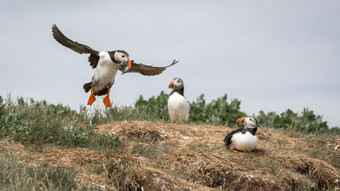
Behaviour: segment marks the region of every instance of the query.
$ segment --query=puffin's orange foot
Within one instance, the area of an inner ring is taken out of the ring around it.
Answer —
[[[237,149],[233,149],[233,151],[237,153],[241,152],[245,152],[243,150]]]
[[[106,107],[111,107],[111,103],[109,99],[109,96],[105,96],[103,100],[104,103]]]
[[[91,94],[88,100],[88,104],[87,102],[88,105],[92,105],[96,99],[94,95],[94,94],[91,93]]]

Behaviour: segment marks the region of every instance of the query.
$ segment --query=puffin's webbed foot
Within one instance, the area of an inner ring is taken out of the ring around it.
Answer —
[[[104,103],[106,107],[111,107],[111,103],[109,99],[109,96],[105,96],[103,100]]]
[[[91,95],[90,96],[88,100],[88,104],[87,102],[88,105],[92,105],[96,99],[94,93],[94,87],[92,87]]]
[[[107,95],[104,97],[103,101],[106,107],[111,107],[111,103],[109,97],[110,92],[110,88],[108,88]]]

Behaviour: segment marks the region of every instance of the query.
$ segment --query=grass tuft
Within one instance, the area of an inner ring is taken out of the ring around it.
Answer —
[[[20,162],[8,157],[4,156],[0,156],[0,189],[11,190],[20,190],[24,191],[39,190],[60,191],[67,190],[99,190],[94,187],[90,186],[79,186],[76,180],[76,171],[71,168],[65,167],[50,168],[47,164],[36,166],[30,166],[25,163]]]

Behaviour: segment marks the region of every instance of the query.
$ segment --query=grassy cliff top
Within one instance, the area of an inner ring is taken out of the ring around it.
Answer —
[[[229,150],[224,146],[223,137],[233,129],[221,126],[199,125],[192,124],[188,125],[141,121],[109,122],[96,127],[94,134],[112,137],[119,137],[120,144],[116,148],[104,147],[85,148],[50,144],[37,146],[11,140],[4,136],[0,142],[0,149],[2,158],[10,158],[30,166],[38,167],[44,165],[51,169],[62,168],[69,168],[75,171],[75,189],[86,185],[86,189],[103,190],[218,190],[303,190],[320,189],[330,190],[339,189],[340,155],[339,149],[340,141],[340,135],[332,133],[328,134],[310,134],[280,129],[260,128],[257,134],[259,138],[257,148],[252,152],[237,152]]]

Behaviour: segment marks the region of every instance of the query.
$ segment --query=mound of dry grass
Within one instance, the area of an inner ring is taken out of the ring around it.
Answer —
[[[340,178],[339,175],[339,169],[337,169],[332,166],[324,161],[318,159],[314,159],[304,156],[289,156],[289,157],[285,159],[285,164],[287,167],[295,170],[302,174],[307,176],[312,179],[315,185],[312,185],[315,187],[319,189],[326,189],[335,188],[339,183]]]
[[[130,139],[138,141],[149,142],[163,140],[169,136],[164,132],[164,130],[143,125],[138,124],[134,124],[126,125],[126,123],[118,123],[114,125],[102,125],[100,129],[98,129],[99,134],[100,133],[108,133],[111,135],[117,135]]]
[[[247,169],[231,161],[226,158],[222,158],[217,155],[200,153],[199,155],[192,153],[182,154],[178,153],[176,158],[171,159],[174,161],[171,168],[177,171],[177,175],[184,178],[188,181],[203,185],[207,187],[214,188],[218,188],[224,190],[243,190],[241,189],[250,190],[275,190],[280,188],[273,181],[266,179],[246,174]],[[184,171],[183,166],[187,166]],[[180,172],[178,167],[182,167]]]

